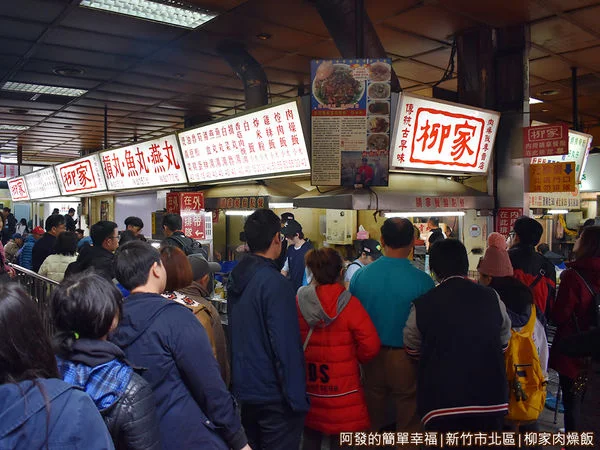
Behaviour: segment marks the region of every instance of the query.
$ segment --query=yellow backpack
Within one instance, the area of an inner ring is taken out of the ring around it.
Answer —
[[[536,308],[532,305],[532,310],[528,323],[519,331],[511,329],[511,338],[505,354],[506,372],[509,390],[509,410],[506,418],[511,421],[524,422],[537,420],[544,407],[546,398],[546,386],[547,382],[541,366],[537,349],[533,339],[533,334],[536,321]]]

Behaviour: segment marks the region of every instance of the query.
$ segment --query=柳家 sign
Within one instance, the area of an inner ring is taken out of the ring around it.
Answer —
[[[102,172],[100,160],[98,154],[95,154],[70,162],[55,166],[56,173],[60,189],[63,195],[84,194],[106,191],[106,183]]]
[[[567,124],[548,125],[527,127],[523,128],[523,157],[530,158],[544,156],[550,156],[567,155],[569,152],[569,130]]]

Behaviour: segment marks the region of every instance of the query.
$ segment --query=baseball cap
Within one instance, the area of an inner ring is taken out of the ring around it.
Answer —
[[[302,232],[302,227],[300,223],[292,219],[293,220],[288,220],[284,225],[281,231],[283,235],[287,237],[290,236],[294,236],[298,233]]]
[[[290,212],[286,212],[281,215],[281,220],[284,222],[286,222],[290,220],[294,220],[295,218],[294,214]]]
[[[16,233],[12,235],[12,239],[22,239],[22,235],[20,233]]]
[[[41,235],[45,234],[45,230],[41,227],[40,226],[36,226],[32,231],[32,234]]]
[[[188,256],[188,259],[192,268],[193,278],[194,280],[198,280],[207,274],[221,271],[221,267],[218,263],[212,262],[207,261],[201,254],[193,254]]]
[[[371,256],[374,260],[378,259],[382,254],[381,250],[382,248],[380,244],[377,240],[371,239],[366,239],[361,242],[360,248],[361,253],[363,252],[367,254],[367,256]]]

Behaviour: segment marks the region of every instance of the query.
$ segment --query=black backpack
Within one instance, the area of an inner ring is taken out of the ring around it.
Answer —
[[[194,254],[200,254],[206,259],[208,259],[208,255],[206,249],[204,249],[199,241],[193,239],[183,235],[171,235],[168,239],[175,241],[177,245],[182,249],[187,256]]]

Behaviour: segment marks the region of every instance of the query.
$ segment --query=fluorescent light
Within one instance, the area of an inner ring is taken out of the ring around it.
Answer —
[[[164,23],[184,28],[193,29],[215,18],[217,14],[197,8],[185,7],[183,3],[171,0],[164,3],[150,0],[82,0],[80,6],[126,15],[146,20]],[[170,4],[177,5],[172,7]]]
[[[255,212],[252,210],[226,210],[225,213],[226,215],[231,216],[250,216],[250,215]]]
[[[543,103],[543,101],[532,97],[529,97],[529,104],[536,104]]]
[[[25,130],[29,129],[29,126],[20,125],[16,125],[0,124],[0,130],[4,130],[21,131],[25,131]]]
[[[448,217],[465,216],[465,212],[461,211],[445,211],[441,212],[393,212],[385,213],[385,218],[398,218],[421,217]]]
[[[3,90],[32,93],[37,94],[57,95],[74,97],[78,97],[88,92],[87,90],[70,88],[55,86],[42,85],[9,81],[7,81],[2,87]]]
[[[547,213],[553,215],[564,214],[568,214],[569,211],[568,210],[564,210],[558,209],[556,210],[548,210]]]
[[[295,205],[291,202],[280,202],[282,203],[272,202],[274,203],[269,202],[269,208],[279,209],[284,208],[293,208],[294,206]]]

